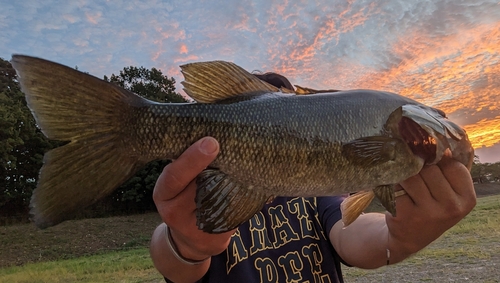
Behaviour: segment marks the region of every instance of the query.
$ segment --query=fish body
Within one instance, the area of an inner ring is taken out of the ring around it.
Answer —
[[[285,196],[310,196],[333,195],[365,189],[384,184],[394,183],[419,172],[422,164],[401,139],[393,138],[394,134],[384,128],[388,115],[400,106],[410,104],[418,105],[415,101],[390,93],[365,90],[351,91],[303,96],[274,93],[260,95],[255,98],[228,104],[152,104],[136,109],[138,118],[131,121],[124,127],[131,131],[126,135],[136,137],[135,141],[141,141],[135,147],[140,156],[148,156],[150,160],[157,159],[173,159],[180,155],[188,146],[204,136],[212,136],[219,141],[221,149],[219,155],[211,165],[242,183],[263,191],[270,195]],[[387,137],[388,150],[394,150],[399,144],[401,148],[391,162],[385,162],[368,168],[361,159],[353,163],[349,156],[345,156],[342,151],[345,144],[359,138],[374,136]]]
[[[20,83],[37,123],[48,138],[70,142],[45,154],[37,188],[34,192],[31,204],[34,221],[40,227],[52,226],[68,218],[71,214],[105,196],[130,177],[142,166],[151,161],[161,159],[175,159],[194,142],[205,136],[212,136],[220,142],[220,153],[210,167],[198,176],[197,205],[198,227],[208,232],[223,232],[234,228],[254,215],[271,198],[277,196],[318,196],[335,195],[362,190],[373,191],[390,211],[395,214],[393,185],[419,172],[424,165],[438,163],[446,149],[451,149],[454,157],[470,168],[474,154],[464,130],[447,120],[443,112],[396,94],[369,90],[336,91],[329,93],[302,95],[283,93],[231,63],[219,61],[189,64],[181,67],[185,78],[185,90],[198,103],[165,104],[149,101],[117,86],[64,66],[37,58],[15,55],[11,61],[18,73]]]

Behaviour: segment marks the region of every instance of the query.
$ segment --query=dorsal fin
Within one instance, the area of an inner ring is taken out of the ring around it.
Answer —
[[[181,71],[184,76],[185,80],[181,82],[184,87],[185,92],[196,101],[200,103],[212,103],[241,95],[261,93],[276,92],[280,91],[277,88],[259,79],[234,63],[222,61],[210,61],[208,62],[202,62],[186,64],[181,66]]]
[[[307,95],[311,94],[324,93],[339,92],[340,90],[333,89],[323,90],[318,90],[310,88],[304,87],[297,85],[295,85],[296,89],[295,93],[298,95]]]

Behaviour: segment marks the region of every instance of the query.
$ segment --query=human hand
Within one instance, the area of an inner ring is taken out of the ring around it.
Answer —
[[[196,206],[195,202],[196,188],[196,176],[208,166],[215,158],[219,151],[219,147],[218,143],[215,139],[208,137],[200,140],[195,143],[189,148],[177,159],[170,164],[166,166],[156,183],[153,194],[153,198],[159,213],[162,219],[171,230],[172,238],[176,245],[181,255],[186,258],[194,260],[202,260],[220,253],[226,249],[234,230],[219,234],[210,234],[199,230],[196,224]]]
[[[404,181],[399,185],[408,193],[396,198],[396,204],[397,216],[385,215],[389,233],[389,249],[393,255],[397,251],[405,257],[420,250],[436,239],[447,230],[456,224],[472,210],[476,203],[476,197],[470,173],[464,165],[449,157],[444,157],[438,164],[424,167],[420,173]],[[395,258],[390,260],[400,261]]]

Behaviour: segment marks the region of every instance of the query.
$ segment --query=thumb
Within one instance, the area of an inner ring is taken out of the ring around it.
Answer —
[[[153,195],[154,201],[162,201],[171,199],[177,195],[181,191],[202,171],[215,159],[219,151],[219,144],[213,137],[206,137],[201,139],[188,148],[180,157],[165,167],[162,173],[156,183]]]

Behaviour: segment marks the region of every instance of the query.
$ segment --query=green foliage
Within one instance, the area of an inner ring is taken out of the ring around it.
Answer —
[[[117,75],[112,74],[110,78],[104,75],[104,80],[114,83],[124,88],[151,100],[159,102],[185,102],[185,99],[179,94],[175,92],[175,79],[163,75],[161,71],[155,68],[149,70],[143,67],[137,67],[129,66],[131,67],[126,67]]]
[[[46,139],[37,127],[34,119],[27,105],[18,83],[15,71],[9,62],[0,58],[0,169],[0,206],[4,206],[8,203],[15,205],[27,205],[33,190],[35,188],[39,170],[42,164],[43,154],[51,147],[51,143]]]
[[[155,161],[148,164],[125,183],[118,188],[111,196],[115,202],[122,202],[121,204],[117,204],[114,206],[122,207],[122,210],[135,211],[143,211],[154,210],[155,206],[151,196],[158,177],[164,168],[168,163],[168,161]]]
[[[4,170],[10,163],[15,162],[15,157],[11,155],[12,150],[17,146],[23,143],[23,141],[20,136],[21,132],[19,121],[24,115],[22,108],[23,102],[18,98],[22,97],[19,87],[15,79],[16,75],[14,70],[8,61],[0,60],[0,158],[0,164],[2,167],[0,170]]]
[[[178,102],[187,102],[181,95],[175,92],[175,80],[163,75],[160,70],[153,68],[149,70],[143,67],[135,67],[131,66],[125,68],[117,75],[112,74],[109,78],[105,76],[104,80],[114,83],[124,88],[153,101],[177,103]],[[154,209],[154,204],[152,200],[152,193],[157,179],[167,162],[165,161],[155,161],[148,164],[133,177],[115,191],[110,197],[115,201],[120,201],[124,203],[123,209],[144,211]]]

